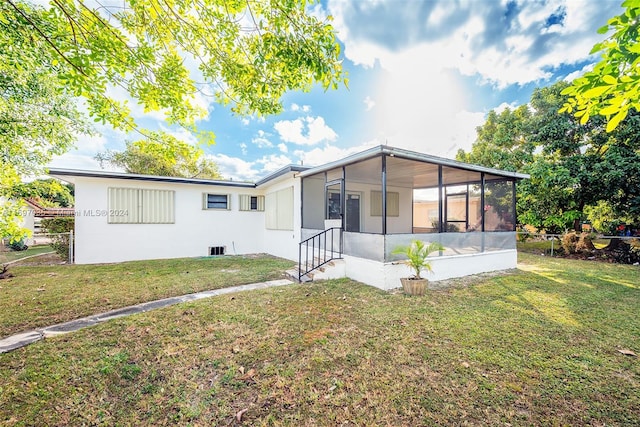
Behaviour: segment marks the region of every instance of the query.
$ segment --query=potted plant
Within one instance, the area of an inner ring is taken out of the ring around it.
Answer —
[[[415,273],[410,277],[400,279],[405,293],[412,295],[424,295],[427,287],[428,280],[420,275],[423,270],[432,271],[431,262],[426,259],[431,253],[444,250],[443,246],[437,242],[426,243],[419,240],[412,240],[409,246],[400,246],[394,249],[393,254],[404,255],[408,258],[404,262]]]

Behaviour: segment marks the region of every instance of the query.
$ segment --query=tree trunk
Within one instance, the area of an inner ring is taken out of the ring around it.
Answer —
[[[620,245],[622,241],[622,239],[618,238],[612,238],[608,244],[603,250],[611,251],[617,249]]]
[[[579,219],[575,219],[574,222],[573,227],[576,232],[579,233],[582,231],[581,222],[581,220]]]

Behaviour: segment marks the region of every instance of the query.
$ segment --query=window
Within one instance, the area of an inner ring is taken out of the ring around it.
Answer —
[[[267,229],[278,230],[293,230],[293,187],[289,187],[282,190],[267,194],[265,198],[265,223]]]
[[[386,192],[386,213],[388,217],[399,217],[399,192]],[[382,191],[371,191],[371,216],[382,216]]]
[[[214,256],[225,255],[225,251],[226,247],[224,246],[212,246],[214,247],[209,247],[209,254],[210,256]]]
[[[159,190],[128,188],[108,188],[108,223],[115,224],[170,224],[175,222],[174,209],[175,192],[170,190]]]
[[[239,195],[239,211],[265,211],[265,196]]]
[[[341,219],[341,195],[339,189],[337,192],[334,190],[328,190],[327,195],[327,216],[326,214],[327,219]]]
[[[230,210],[230,195],[226,194],[204,194],[203,199],[203,209],[222,210]]]

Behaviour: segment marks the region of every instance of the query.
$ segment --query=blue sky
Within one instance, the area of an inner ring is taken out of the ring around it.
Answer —
[[[327,0],[315,6],[312,12],[324,17],[331,14],[338,38],[343,47],[344,68],[349,74],[349,87],[326,92],[319,87],[308,93],[291,92],[283,98],[285,111],[281,114],[264,118],[234,116],[228,109],[206,99],[200,100],[210,111],[209,117],[200,123],[200,127],[216,132],[216,144],[204,148],[208,156],[217,162],[224,177],[236,180],[255,180],[288,164],[318,165],[381,143],[452,158],[460,148],[469,149],[475,138],[475,128],[482,124],[488,111],[527,103],[534,87],[549,85],[561,79],[571,79],[598,59],[587,55],[593,45],[603,37],[595,32],[611,17],[621,12],[620,0],[530,0],[510,1],[476,0]],[[137,137],[102,128],[102,135],[79,141],[75,150],[54,159],[52,166],[83,169],[100,169],[93,157],[99,150],[123,150],[126,141]],[[161,121],[161,114],[144,115],[139,107],[133,113],[146,127],[164,129],[193,142],[193,138],[182,130],[167,128]]]

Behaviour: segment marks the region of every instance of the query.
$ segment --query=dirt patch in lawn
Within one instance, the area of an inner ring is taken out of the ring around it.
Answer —
[[[510,270],[505,270],[482,273],[468,276],[428,282],[428,289],[430,290],[439,291],[453,289],[466,288],[485,281],[491,278],[515,274],[519,271],[516,269],[508,269]],[[400,287],[390,290],[391,294],[402,294],[404,290]]]
[[[22,260],[20,260],[11,264],[12,267],[23,266],[35,266],[58,265],[62,265],[68,263],[60,257],[57,253],[48,253],[44,254],[35,256]]]

